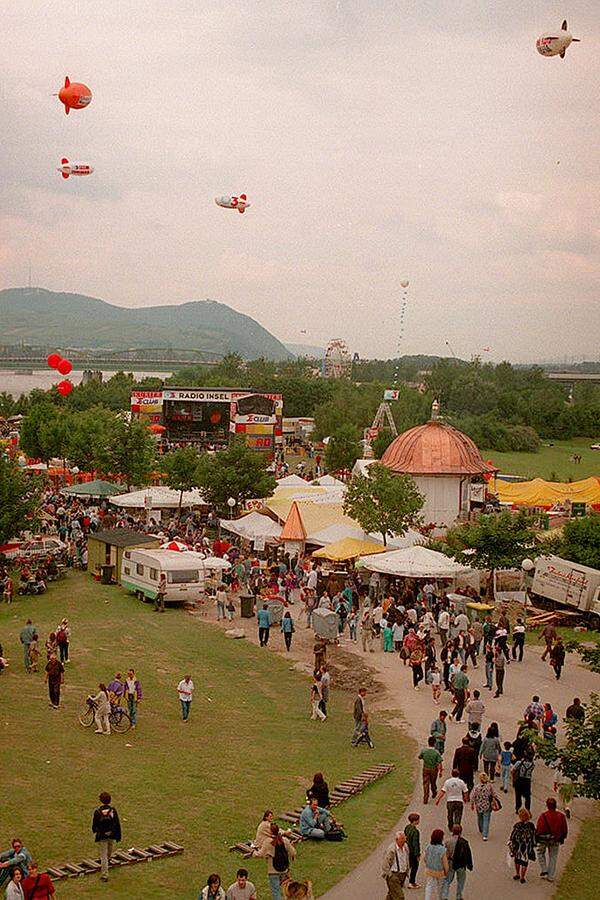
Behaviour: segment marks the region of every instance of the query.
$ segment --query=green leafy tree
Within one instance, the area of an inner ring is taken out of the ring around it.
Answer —
[[[67,451],[70,461],[81,470],[96,473],[106,474],[110,471],[111,463],[111,455],[110,448],[112,435],[117,427],[117,417],[113,412],[101,406],[97,406],[71,415]]]
[[[32,407],[30,411],[22,423],[20,437],[20,446],[23,452],[29,456],[46,462],[53,457],[65,458],[67,456],[71,416],[65,409],[56,406],[49,402],[44,401]]]
[[[359,442],[359,432],[357,428],[350,424],[346,424],[339,427],[331,436],[326,448],[325,455],[325,461],[327,468],[331,471],[336,471],[345,469],[350,471],[361,454],[361,450]]]
[[[17,465],[6,457],[1,454],[0,459],[0,544],[6,543],[18,535],[21,530],[32,525],[32,521],[38,502],[38,492],[36,482],[22,473]]]
[[[372,448],[374,455],[377,459],[381,459],[385,451],[395,438],[395,436],[389,428],[387,428],[380,431],[372,443]]]
[[[530,516],[520,512],[516,514],[506,511],[499,514],[480,516],[476,521],[456,526],[447,532],[445,552],[459,562],[475,568],[489,570],[488,596],[494,598],[494,574],[496,569],[520,568],[523,559],[529,556],[536,544]]]
[[[353,477],[348,487],[344,502],[344,511],[359,523],[365,532],[382,533],[383,543],[387,545],[387,535],[404,535],[410,526],[418,523],[420,511],[424,503],[424,497],[418,490],[413,479],[408,475],[394,475],[384,466],[375,462],[367,469],[366,474]]]
[[[130,490],[132,485],[143,485],[147,483],[155,464],[155,447],[154,440],[143,423],[135,419],[129,422],[117,416],[109,433],[108,464],[111,472],[122,477]]]
[[[231,440],[229,447],[212,455],[202,453],[198,466],[198,486],[203,492],[208,502],[223,512],[227,509],[227,500],[232,497],[238,504],[250,499],[267,497],[273,494],[276,486],[276,479],[266,471],[268,459],[250,448],[241,436]]]
[[[593,692],[587,704],[583,704],[585,711],[584,720],[565,719],[566,741],[558,745],[541,737],[536,740],[536,748],[539,756],[543,758],[544,762],[556,770],[562,778],[568,780],[568,795],[600,800],[600,703],[598,695]]]
[[[184,491],[189,491],[198,486],[198,468],[200,457],[197,451],[192,447],[185,447],[165,455],[161,460],[161,467],[166,475],[166,483],[171,489],[179,491],[178,518],[181,514],[181,508]]]
[[[600,569],[600,514],[596,513],[583,518],[568,520],[562,531],[562,538],[554,546],[555,552],[560,556],[571,561],[594,568]]]

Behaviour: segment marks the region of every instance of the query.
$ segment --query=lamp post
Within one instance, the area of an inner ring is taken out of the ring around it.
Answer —
[[[521,568],[523,573],[525,593],[527,598],[529,589],[530,591],[533,581],[533,573],[535,569],[535,564],[533,560],[529,558],[524,558],[521,564]],[[527,606],[527,599],[526,600],[524,605]]]
[[[229,497],[227,501],[227,505],[229,506],[230,512],[230,517],[233,517],[233,512],[235,507],[237,503],[237,500],[233,497]]]

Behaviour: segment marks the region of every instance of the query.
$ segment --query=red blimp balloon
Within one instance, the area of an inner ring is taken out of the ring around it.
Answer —
[[[69,114],[70,109],[81,109],[86,107],[91,102],[92,96],[91,90],[84,84],[75,82],[71,83],[69,78],[66,76],[64,85],[58,93],[58,98],[64,105],[66,114]]]
[[[47,365],[53,368],[56,369],[61,361],[61,356],[57,353],[51,353],[47,358]]]
[[[57,388],[58,393],[62,396],[66,396],[72,392],[73,388],[73,384],[68,380],[64,380],[58,383]]]
[[[68,375],[72,370],[72,365],[70,361],[66,359],[61,359],[56,367],[59,373],[63,375]]]

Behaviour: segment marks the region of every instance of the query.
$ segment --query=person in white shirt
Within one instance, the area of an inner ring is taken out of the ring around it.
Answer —
[[[442,610],[439,614],[437,624],[442,646],[443,647],[446,643],[448,639],[448,634],[450,626],[450,613],[446,610]]]
[[[372,614],[373,626],[373,630],[376,636],[380,635],[382,629],[383,609],[379,604],[373,608]]]
[[[446,797],[448,828],[451,832],[454,824],[460,825],[463,811],[464,805],[468,800],[469,794],[468,788],[464,781],[460,778],[458,769],[453,769],[451,777],[446,780],[442,786],[435,800],[435,805],[438,806],[441,800]]]
[[[406,835],[401,831],[396,834],[395,841],[387,849],[384,856],[382,868],[382,876],[385,880],[388,888],[387,900],[400,900],[404,897],[403,886],[406,879],[409,867],[409,854]]]
[[[316,569],[312,569],[308,574],[306,585],[309,590],[316,591],[318,578],[318,573]]]
[[[194,687],[194,684],[191,678],[191,675],[187,674],[179,683],[177,688],[182,711],[182,718],[185,723],[188,720]]]

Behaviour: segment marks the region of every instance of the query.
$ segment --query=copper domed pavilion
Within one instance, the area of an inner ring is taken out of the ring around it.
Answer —
[[[493,468],[484,461],[475,443],[466,435],[455,428],[434,418],[426,424],[414,427],[395,438],[382,456],[381,463],[395,473],[412,475],[425,500],[422,513],[425,523],[433,522],[439,526],[450,526],[458,517],[469,510],[471,478],[495,472]]]

